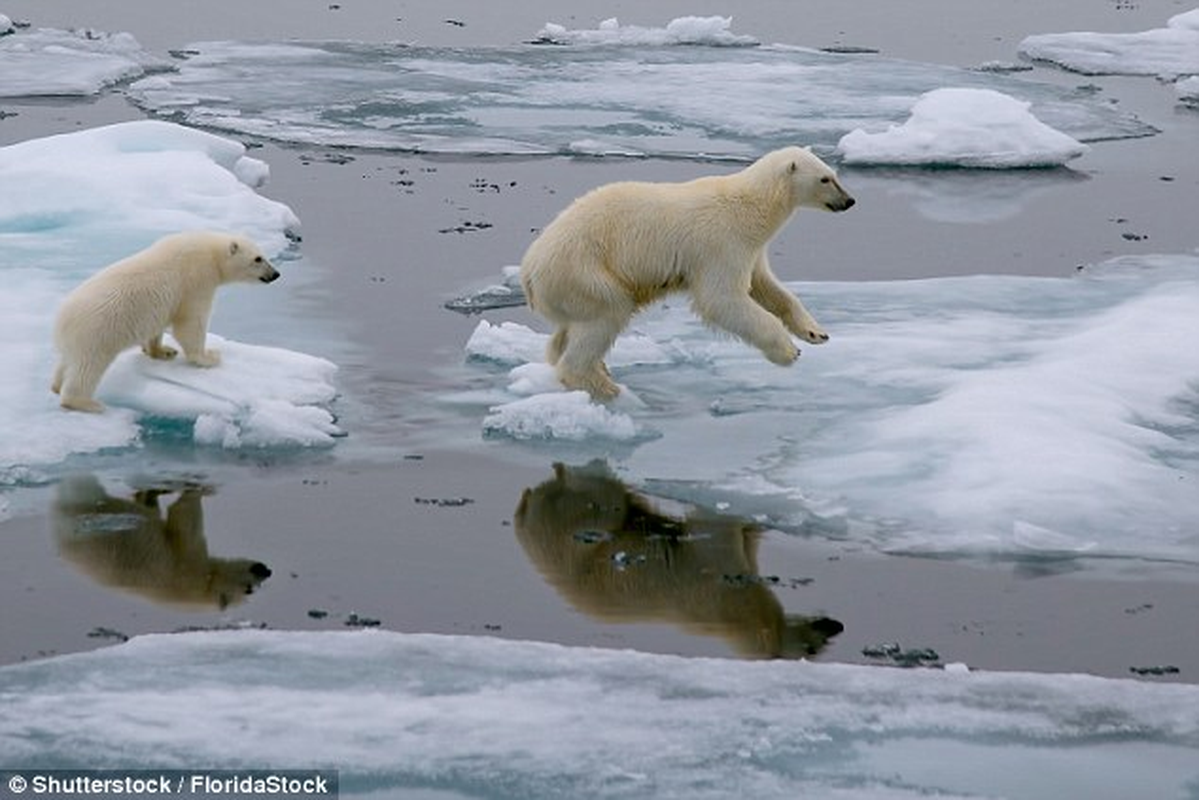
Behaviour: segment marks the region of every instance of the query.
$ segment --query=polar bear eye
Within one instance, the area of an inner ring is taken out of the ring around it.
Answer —
[[[820,179],[820,183],[825,184],[826,184],[830,183],[831,179],[829,177],[825,176]]]
[[[263,261],[263,257],[261,256],[257,256],[254,260],[255,263],[262,263]]]

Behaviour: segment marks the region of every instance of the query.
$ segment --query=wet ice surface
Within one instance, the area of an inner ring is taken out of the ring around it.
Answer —
[[[730,47],[714,32],[689,44],[665,45],[670,28],[626,32],[621,26],[594,32],[562,31],[566,39],[600,43],[460,49],[346,42],[202,42],[188,45],[177,72],[155,75],[134,83],[127,92],[145,109],[198,126],[287,142],[447,153],[496,154],[609,154],[750,160],[763,152],[796,142],[831,150],[844,134],[859,128],[875,132],[903,121],[919,96],[942,87],[988,88],[1028,103],[1038,120],[1081,141],[1145,136],[1154,129],[1083,92],[987,72],[861,55],[834,54],[789,46]]]
[[[546,336],[517,323],[493,324],[484,318],[466,345],[467,366],[489,387],[460,392],[443,399],[468,420],[481,420],[482,434],[575,453],[578,441],[591,441],[590,452],[617,451],[625,478],[654,492],[731,510],[795,532],[868,543],[885,551],[1104,564],[1107,569],[1141,569],[1140,559],[1195,563],[1199,468],[1199,383],[1199,353],[1176,345],[1199,332],[1193,311],[1199,301],[1199,256],[1126,257],[1096,266],[1073,278],[989,276],[884,282],[793,284],[833,339],[827,345],[806,347],[793,369],[776,368],[750,347],[713,332],[692,315],[683,299],[638,317],[609,356],[613,377],[627,388],[615,405],[599,409],[578,393],[563,391],[540,359]]]
[[[1199,8],[1169,18],[1164,28],[1131,33],[1107,33],[1079,32],[1033,35],[1021,41],[1020,50],[1026,57],[1052,62],[1067,69],[1085,74],[1098,75],[1112,74],[1157,75],[1168,80],[1184,75],[1199,73]]]
[[[889,669],[804,663],[693,659],[485,638],[381,633],[288,633],[241,631],[140,637],[108,650],[0,668],[0,742],[10,767],[240,768],[325,767],[340,769],[342,793],[396,796],[422,788],[476,798],[623,797],[698,798],[745,796],[764,798],[822,797],[854,800],[928,797],[1123,800],[1128,797],[1187,798],[1199,788],[1199,687],[1070,676]],[[306,725],[295,725],[297,709],[303,709]]]
[[[63,30],[39,28],[17,29],[7,17],[0,15],[0,98],[28,96],[82,96],[95,94],[105,87],[143,75],[147,72],[169,68],[169,61],[144,51],[135,38],[127,33],[111,33],[87,30]]]
[[[330,445],[338,431],[326,406],[335,397],[334,365],[325,359],[277,348],[251,345],[210,332],[210,341],[224,352],[220,368],[204,371],[177,361],[155,363],[134,349],[119,356],[101,383],[96,397],[112,406],[103,416],[64,412],[48,389],[55,357],[50,335],[58,303],[79,282],[105,265],[145,247],[164,233],[193,227],[240,231],[252,237],[272,259],[288,258],[299,222],[289,208],[257,193],[268,176],[267,164],[247,156],[240,143],[165,122],[141,121],[33,140],[0,148],[0,186],[39,186],[39,191],[0,193],[0,358],[6,374],[0,388],[0,486],[42,481],[64,467],[66,460],[85,454],[126,449],[134,456],[148,437],[184,435],[198,444],[220,447]],[[213,328],[260,338],[278,324],[287,288],[241,285],[218,289]],[[247,308],[252,303],[254,315],[231,314],[227,327],[220,312]],[[285,284],[297,261],[280,261]]]

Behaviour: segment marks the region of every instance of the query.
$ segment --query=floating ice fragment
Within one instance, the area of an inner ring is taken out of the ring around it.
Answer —
[[[107,86],[144,75],[147,71],[169,69],[170,63],[144,50],[134,37],[127,33],[108,33],[90,30],[18,29],[7,16],[0,15],[0,97],[43,96],[80,96],[96,94]]]
[[[536,35],[533,41],[538,44],[648,46],[678,45],[745,46],[760,44],[756,37],[731,33],[732,18],[717,16],[686,16],[673,19],[663,28],[621,25],[615,17],[601,21],[597,29],[570,29],[558,23],[547,23]]]
[[[580,441],[594,438],[621,441],[633,441],[641,436],[632,418],[625,414],[593,402],[585,391],[559,391],[539,393],[494,407],[483,421],[484,435],[523,439]]]
[[[876,134],[857,129],[841,138],[837,149],[845,164],[859,164],[920,166],[927,165],[972,167],[997,169],[1058,166],[1083,154],[1089,148],[1073,138],[1044,124],[1029,111],[1030,104],[989,89],[943,88],[924,94],[913,106],[908,120]]]
[[[1168,78],[1199,73],[1199,8],[1170,18],[1166,27],[1134,33],[1108,33],[1078,32],[1034,35],[1024,38],[1019,47],[1022,54],[1032,59],[1052,62],[1071,71],[1092,75],[1109,74],[1156,75]]]
[[[221,366],[203,370],[177,360],[163,361],[150,359],[133,349],[119,356],[101,382],[97,397],[109,404],[135,409],[139,414],[153,418],[193,421],[195,442],[229,448],[331,445],[340,434],[329,411],[320,406],[331,402],[337,394],[332,382],[337,367],[327,360],[291,351],[232,342],[210,332],[207,345],[222,351]]]

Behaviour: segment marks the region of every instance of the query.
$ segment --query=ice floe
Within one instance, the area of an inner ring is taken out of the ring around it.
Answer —
[[[135,38],[127,33],[111,33],[89,30],[64,30],[40,28],[17,29],[8,17],[0,15],[0,99],[27,96],[92,96],[108,86],[142,76],[147,73],[169,68],[169,62],[144,50]]]
[[[273,258],[288,256],[299,222],[289,208],[254,191],[267,179],[268,165],[247,156],[242,144],[162,121],[139,121],[32,140],[0,148],[0,186],[37,187],[37,191],[0,192],[0,275],[6,288],[0,295],[0,359],[5,373],[0,392],[0,485],[40,480],[72,456],[137,447],[160,431],[178,437],[180,426],[197,443],[220,446],[284,446],[330,444],[337,431],[325,406],[334,398],[333,365],[324,359],[235,340],[232,336],[261,336],[281,316],[278,287],[233,286],[218,292],[212,339],[223,351],[225,362],[219,369],[203,370],[172,362],[153,362],[134,351],[123,354],[105,376],[97,396],[112,407],[100,416],[63,412],[48,389],[55,359],[50,336],[58,303],[77,283],[101,267],[142,248],[164,233],[196,228],[235,230],[249,235]],[[252,307],[254,314],[223,313]]]
[[[662,28],[644,29],[612,23],[593,31],[552,28],[562,41],[608,42],[582,45],[443,48],[350,42],[267,42],[212,41],[189,44],[177,71],[149,76],[128,87],[129,98],[150,112],[201,127],[286,142],[427,152],[487,154],[581,154],[748,160],[783,145],[806,144],[830,151],[845,133],[902,122],[920,96],[942,87],[992,89],[1028,103],[1039,120],[1082,142],[1151,135],[1154,129],[1085,92],[993,73],[858,54],[836,54],[792,46],[716,47],[713,39],[734,35],[723,18],[679,19]],[[670,44],[684,32],[700,29],[699,44]]]
[[[994,169],[1059,166],[1085,153],[1088,147],[1073,138],[1044,124],[1029,111],[1030,104],[989,89],[941,88],[923,95],[913,106],[908,120],[878,133],[857,129],[843,136],[836,149],[845,164],[921,166],[936,165],[989,168]]]
[[[557,23],[547,23],[532,40],[539,44],[572,45],[612,45],[635,46],[687,45],[736,46],[754,46],[761,43],[753,36],[731,33],[732,18],[717,16],[702,17],[687,16],[673,19],[663,28],[623,25],[614,17],[603,20],[596,29],[572,29]]]
[[[614,465],[627,480],[656,492],[710,505],[718,501],[792,531],[864,541],[886,551],[1013,558],[1199,561],[1193,522],[1199,515],[1199,496],[1190,489],[1199,476],[1199,353],[1176,345],[1199,332],[1193,310],[1199,302],[1199,257],[1183,255],[1127,258],[1098,265],[1073,278],[983,276],[912,281],[801,284],[796,288],[833,338],[827,345],[807,348],[793,369],[778,369],[745,344],[715,335],[679,303],[640,315],[608,359],[614,376],[641,405],[606,408],[606,415],[620,415],[629,449]],[[530,429],[547,439],[563,429],[575,451],[580,430],[615,439],[592,407],[550,383],[540,362],[546,336],[519,324],[481,322],[470,340],[468,364],[479,378],[490,374],[493,388],[443,397],[445,410],[480,421],[490,437],[528,438]],[[542,383],[524,381],[531,369]],[[554,425],[542,424],[552,406]]]
[[[0,668],[0,743],[8,768],[326,768],[339,770],[341,796],[402,797],[414,792],[473,798],[831,798],[835,800],[914,800],[921,797],[1122,800],[1131,797],[1189,797],[1199,778],[1199,687],[1068,675],[900,669],[806,663],[699,659],[471,637],[365,632],[360,633],[237,631],[146,636],[104,650]]]
[[[1033,35],[1025,38],[1020,45],[1020,52],[1029,58],[1051,62],[1071,71],[1092,75],[1114,74],[1155,75],[1169,79],[1199,73],[1199,8],[1171,17],[1163,28],[1131,33],[1077,32]]]

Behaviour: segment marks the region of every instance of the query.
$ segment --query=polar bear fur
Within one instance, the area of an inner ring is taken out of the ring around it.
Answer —
[[[771,152],[738,173],[677,183],[623,182],[602,186],[578,198],[555,218],[529,247],[521,263],[521,282],[531,307],[557,326],[547,346],[546,357],[565,387],[585,390],[598,399],[610,399],[619,393],[602,359],[637,310],[673,291],[689,292],[694,311],[704,320],[759,348],[772,363],[789,366],[800,354],[790,334],[815,344],[829,339],[801,302],[781,285],[768,266],[767,244],[800,206],[844,212],[856,202],[840,184],[834,171],[806,148],[790,147]]]
[[[83,282],[66,297],[59,310],[54,335],[60,358],[51,386],[64,408],[97,413],[105,407],[92,397],[105,371],[121,350],[140,344],[147,355],[156,359],[172,359],[178,352],[162,343],[162,334],[169,327],[189,363],[205,368],[219,364],[219,352],[205,349],[208,322],[217,286],[232,282],[273,281],[280,275],[252,241],[242,236],[206,231],[192,231],[165,236],[146,249],[107,267]]]

